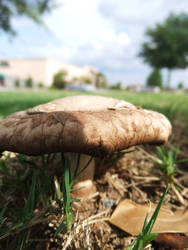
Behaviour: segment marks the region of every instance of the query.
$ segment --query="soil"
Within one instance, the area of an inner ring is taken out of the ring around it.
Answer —
[[[74,202],[72,207],[74,219],[72,228],[70,232],[62,231],[54,238],[54,234],[60,224],[65,218],[63,213],[63,209],[57,201],[53,201],[51,205],[44,209],[35,210],[38,220],[34,220],[28,226],[29,232],[28,241],[32,244],[27,249],[45,250],[76,249],[126,249],[131,243],[134,237],[112,225],[108,221],[115,208],[123,199],[127,198],[142,204],[150,201],[154,203],[158,202],[166,186],[166,178],[155,161],[157,155],[155,147],[151,146],[135,147],[121,153],[114,154],[106,159],[97,159],[96,175],[94,180],[97,190],[90,198],[83,199],[78,202]],[[182,163],[177,166],[176,174],[174,180],[179,190],[181,190],[181,196],[184,203],[183,205],[178,196],[170,189],[163,203],[173,210],[180,210],[185,209],[188,203],[188,170],[187,172],[188,163]],[[180,147],[179,155],[180,159],[188,157],[187,148],[188,147],[186,134],[182,132],[186,128],[181,128],[182,124],[175,124],[176,137],[174,134],[165,149],[178,146]],[[148,249],[174,249],[172,243],[163,239],[171,237],[174,241],[179,242],[184,238],[188,248],[186,235],[174,234],[168,237],[163,235],[149,245]],[[10,239],[14,249],[14,235],[10,235]],[[16,203],[20,197],[14,197]],[[4,242],[2,239],[2,245],[0,242],[0,250]],[[176,247],[176,249],[183,249],[180,247]]]

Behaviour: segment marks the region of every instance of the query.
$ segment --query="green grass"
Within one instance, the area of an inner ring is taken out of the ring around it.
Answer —
[[[127,248],[129,249],[127,250],[141,250],[145,248],[150,242],[156,238],[158,234],[154,233],[151,233],[152,230],[156,220],[161,207],[165,197],[168,191],[169,187],[168,184],[158,204],[157,205],[155,210],[149,221],[148,220],[148,215],[147,213],[145,219],[144,224],[142,230],[142,231],[133,242],[131,246]]]
[[[18,91],[12,92],[14,91],[4,92],[0,92],[0,116],[4,116],[12,113],[17,111],[26,109],[36,105],[44,103],[50,101],[54,99],[61,98],[70,95],[74,94],[74,93],[74,92],[65,91],[47,90],[34,91],[30,90],[31,91]],[[77,93],[75,93],[75,94],[79,94]]]
[[[173,119],[174,115],[178,113],[181,114],[186,115],[188,121],[188,93],[183,94],[165,93],[153,94],[155,93],[135,93],[124,91],[107,91],[99,95],[101,95],[122,99],[133,103],[144,108],[148,108],[162,112],[166,115],[171,119]],[[29,90],[31,91],[6,92],[0,92],[0,116],[4,116],[16,111],[23,110],[39,104],[45,103],[54,99],[61,98],[67,96],[74,95],[93,94],[89,93],[63,90],[45,90],[35,91]]]
[[[56,231],[55,236],[65,228],[66,228],[68,232],[70,232],[72,227],[73,220],[73,216],[72,209],[71,207],[73,202],[79,202],[80,200],[76,198],[71,199],[71,191],[76,190],[72,187],[75,183],[77,178],[89,165],[91,163],[92,157],[90,159],[82,168],[79,172],[78,170],[80,162],[80,154],[78,154],[75,171],[71,180],[70,177],[70,167],[71,165],[70,160],[66,155],[62,153],[61,155],[62,163],[62,170],[63,174],[62,175],[62,190],[61,192],[61,187],[57,179],[55,179],[55,185],[56,193],[60,203],[61,203],[64,210],[65,217],[65,221],[62,222],[59,226]]]
[[[156,93],[158,94],[152,93],[136,93],[124,91],[114,91],[103,95],[108,96],[110,96],[116,98],[123,99],[123,100],[131,102],[136,105],[140,106],[144,108],[155,110],[160,112],[166,115],[170,120],[173,119],[176,114],[181,114],[186,115],[188,121],[188,108],[187,110],[188,104],[188,93],[181,94],[169,93]]]
[[[18,249],[25,249],[31,244],[36,243],[28,239],[32,227],[41,223],[46,220],[46,216],[50,214],[56,214],[58,209],[60,216],[59,224],[57,227],[53,237],[56,238],[62,230],[70,232],[72,227],[73,220],[72,205],[73,202],[78,202],[78,199],[71,198],[71,193],[75,181],[77,177],[90,163],[91,159],[88,162],[79,172],[78,169],[80,157],[78,154],[75,172],[71,181],[69,174],[70,168],[69,158],[62,154],[43,155],[39,157],[30,157],[19,154],[15,155],[13,162],[12,160],[9,154],[5,157],[0,159],[0,176],[3,176],[0,191],[0,197],[1,201],[0,208],[0,243],[2,240],[8,244],[6,249],[9,250],[9,240],[14,242]],[[58,166],[62,164],[62,168]],[[15,198],[16,202],[12,202]]]
[[[55,188],[54,187],[53,182],[55,174],[51,174],[53,170],[51,167],[55,159],[54,154],[42,156],[35,158],[29,157],[19,154],[14,158],[14,162],[8,154],[4,159],[0,158],[0,176],[3,177],[0,190],[0,198],[1,202],[0,207],[0,241],[5,240],[8,248],[2,248],[8,250],[10,242],[14,241],[17,248],[14,249],[23,249],[31,243],[27,239],[32,227],[40,221],[45,219],[46,213],[51,207],[52,201],[56,200]],[[36,214],[36,208],[38,212]],[[1,243],[0,248],[1,250]]]

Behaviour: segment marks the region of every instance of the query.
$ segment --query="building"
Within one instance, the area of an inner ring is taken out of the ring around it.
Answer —
[[[91,79],[91,84],[95,85],[96,81],[96,74],[98,71],[95,67],[87,66],[81,67],[66,63],[56,59],[44,58],[19,58],[15,59],[0,59],[0,77],[1,75],[0,85],[3,86],[10,85],[11,81],[10,79],[14,80],[19,79],[22,83],[30,76],[35,84],[41,83],[48,88],[52,83],[54,74],[62,70],[67,72],[66,80],[70,82],[74,79],[85,77]],[[75,84],[79,84],[78,80]]]

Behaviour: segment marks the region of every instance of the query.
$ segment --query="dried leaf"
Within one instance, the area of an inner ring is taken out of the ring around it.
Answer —
[[[132,235],[138,235],[142,230],[142,229],[147,212],[149,214],[148,219],[151,217],[155,209],[156,205],[152,204],[137,204],[131,200],[125,199],[119,204],[113,213],[110,219],[110,223],[118,227],[128,233]],[[164,207],[163,206],[160,210],[159,214],[153,228],[152,232],[159,233],[188,233],[188,210],[184,211],[178,211],[174,213],[170,210]]]
[[[188,237],[185,235],[179,235],[175,233],[160,233],[162,234],[158,234],[157,238],[155,240],[156,242],[172,248],[175,249],[183,249],[188,248]]]

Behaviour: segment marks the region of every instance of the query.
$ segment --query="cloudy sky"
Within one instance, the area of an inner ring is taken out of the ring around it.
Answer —
[[[125,0],[58,0],[58,7],[53,10],[50,14],[46,14],[43,18],[46,28],[37,25],[26,18],[13,19],[13,25],[17,32],[17,37],[11,39],[5,35],[0,35],[0,57],[9,57],[13,58],[20,57],[48,57],[57,58],[67,62],[82,66],[83,65],[91,65],[96,67],[107,76],[110,83],[115,83],[120,80],[124,85],[139,83],[144,83],[151,70],[150,67],[143,63],[143,60],[137,56],[139,52],[142,42],[146,39],[144,35],[146,28],[153,27],[156,23],[161,22],[172,12],[178,13],[182,11],[188,11],[188,0],[133,0],[129,1]],[[181,81],[188,87],[188,71],[174,71],[172,74],[172,84],[175,85]],[[165,81],[166,75],[165,70],[163,73]]]

